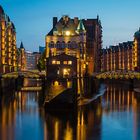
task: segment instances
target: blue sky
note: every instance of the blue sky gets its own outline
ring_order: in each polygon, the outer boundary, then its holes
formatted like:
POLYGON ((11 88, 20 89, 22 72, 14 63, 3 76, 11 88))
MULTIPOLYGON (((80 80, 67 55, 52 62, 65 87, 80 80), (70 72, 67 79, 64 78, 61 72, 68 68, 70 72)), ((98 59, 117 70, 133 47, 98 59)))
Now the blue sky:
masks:
POLYGON ((39 45, 44 46, 45 44, 45 36, 49 31, 52 27, 52 17, 57 16, 59 19, 63 15, 67 14, 71 17, 90 18, 96 18, 97 14, 99 15, 102 23, 103 29, 103 48, 110 45, 114 45, 121 42, 129 40, 133 40, 133 35, 136 30, 140 27, 140 0, 0 0, 0 4, 2 5, 5 12, 15 24, 17 33, 17 44, 19 48, 20 41, 23 41, 25 48, 32 51, 37 51, 39 45))

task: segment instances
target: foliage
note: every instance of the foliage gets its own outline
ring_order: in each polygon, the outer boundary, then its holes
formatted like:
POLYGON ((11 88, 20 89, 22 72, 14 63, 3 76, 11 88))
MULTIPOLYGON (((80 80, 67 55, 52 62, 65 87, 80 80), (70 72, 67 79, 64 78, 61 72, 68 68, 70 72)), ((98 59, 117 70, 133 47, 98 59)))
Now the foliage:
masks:
POLYGON ((43 70, 45 70, 46 66, 45 68, 46 63, 45 50, 44 51, 39 60, 38 61, 37 67, 40 72, 43 70))

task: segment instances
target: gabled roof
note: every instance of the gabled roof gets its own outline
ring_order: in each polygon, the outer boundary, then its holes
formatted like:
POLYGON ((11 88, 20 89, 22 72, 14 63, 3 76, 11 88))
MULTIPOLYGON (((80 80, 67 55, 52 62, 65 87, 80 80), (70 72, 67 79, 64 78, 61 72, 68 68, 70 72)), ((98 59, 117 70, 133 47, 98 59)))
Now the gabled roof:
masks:
POLYGON ((83 23, 82 20, 80 20, 78 25, 77 30, 79 32, 85 32, 86 31, 83 23))
POLYGON ((51 31, 46 35, 50 36, 53 36, 53 29, 51 29, 51 31))
POLYGON ((58 32, 59 35, 64 35, 62 34, 66 31, 71 31, 72 34, 76 34, 77 24, 74 23, 74 19, 72 19, 67 16, 64 16, 60 18, 60 19, 56 24, 47 35, 49 36, 53 36, 53 35, 54 32, 58 32))

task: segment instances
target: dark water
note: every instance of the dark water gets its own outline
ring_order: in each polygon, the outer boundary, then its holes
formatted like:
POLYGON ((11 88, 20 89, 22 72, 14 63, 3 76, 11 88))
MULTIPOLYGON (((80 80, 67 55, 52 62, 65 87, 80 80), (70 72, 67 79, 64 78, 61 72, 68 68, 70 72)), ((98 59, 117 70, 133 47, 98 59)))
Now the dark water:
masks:
POLYGON ((0 140, 140 140, 140 96, 139 96, 131 90, 122 85, 107 85, 107 89, 106 93, 91 104, 87 106, 81 107, 78 108, 77 112, 67 111, 69 112, 44 112, 43 108, 39 107, 39 100, 40 92, 30 92, 26 93, 24 92, 20 92, 16 93, 14 98, 9 102, 7 103, 3 101, 0 108, 0 140))

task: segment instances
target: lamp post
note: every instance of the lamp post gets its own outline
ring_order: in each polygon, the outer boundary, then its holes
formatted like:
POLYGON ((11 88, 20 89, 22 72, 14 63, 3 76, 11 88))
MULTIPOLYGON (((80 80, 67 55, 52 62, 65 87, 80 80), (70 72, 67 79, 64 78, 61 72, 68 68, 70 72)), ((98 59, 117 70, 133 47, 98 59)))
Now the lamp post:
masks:
POLYGON ((47 69, 46 64, 46 58, 44 59, 45 67, 45 78, 47 76, 47 72, 46 67, 47 69))

